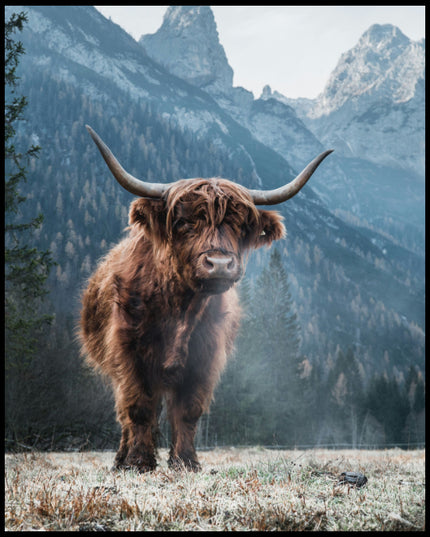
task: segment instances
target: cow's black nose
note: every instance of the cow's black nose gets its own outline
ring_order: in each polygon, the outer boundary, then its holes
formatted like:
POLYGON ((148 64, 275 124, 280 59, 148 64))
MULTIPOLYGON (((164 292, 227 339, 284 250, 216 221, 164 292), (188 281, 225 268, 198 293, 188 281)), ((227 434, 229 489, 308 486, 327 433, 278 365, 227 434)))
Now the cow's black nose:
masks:
POLYGON ((238 270, 238 264, 234 255, 230 255, 205 254, 203 261, 203 266, 209 278, 225 278, 230 279, 236 277, 238 270))

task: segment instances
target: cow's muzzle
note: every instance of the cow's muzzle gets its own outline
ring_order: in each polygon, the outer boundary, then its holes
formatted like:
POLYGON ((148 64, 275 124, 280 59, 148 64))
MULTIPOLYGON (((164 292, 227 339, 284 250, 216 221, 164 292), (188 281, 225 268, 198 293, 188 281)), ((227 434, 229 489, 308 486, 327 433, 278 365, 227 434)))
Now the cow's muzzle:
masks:
POLYGON ((232 252, 226 252, 215 250, 211 250, 201 254, 197 261, 196 272, 196 276, 201 286, 202 290, 213 293, 218 293, 223 292, 240 279, 243 269, 240 261, 237 255, 232 252))

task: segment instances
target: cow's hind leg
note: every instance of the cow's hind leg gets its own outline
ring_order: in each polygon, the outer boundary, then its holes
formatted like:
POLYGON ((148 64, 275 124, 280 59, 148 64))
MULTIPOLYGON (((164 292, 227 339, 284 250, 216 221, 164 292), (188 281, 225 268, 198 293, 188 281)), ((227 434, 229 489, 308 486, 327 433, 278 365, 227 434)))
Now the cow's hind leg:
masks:
POLYGON ((120 469, 125 467, 124 462, 126 458, 128 451, 128 445, 129 431, 126 425, 122 425, 122 432, 121 437, 120 446, 116 454, 112 470, 116 469, 120 469))

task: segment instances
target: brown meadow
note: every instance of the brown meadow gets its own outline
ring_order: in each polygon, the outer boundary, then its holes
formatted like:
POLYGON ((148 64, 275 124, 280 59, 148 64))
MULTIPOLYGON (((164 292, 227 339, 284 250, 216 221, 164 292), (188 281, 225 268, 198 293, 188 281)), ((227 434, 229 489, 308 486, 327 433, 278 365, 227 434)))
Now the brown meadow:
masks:
POLYGON ((259 448, 219 448, 198 453, 203 469, 200 473, 174 471, 167 467, 167 450, 159 449, 159 465, 154 472, 143 474, 110 470, 114 459, 113 452, 45 453, 7 454, 5 458, 5 528, 11 531, 40 530, 98 531, 187 530, 257 530, 261 531, 286 530, 364 531, 425 530, 425 450, 403 451, 398 449, 379 451, 337 450, 276 451, 259 448), (361 489, 337 484, 339 475, 345 471, 361 472, 367 476, 369 482, 361 489))

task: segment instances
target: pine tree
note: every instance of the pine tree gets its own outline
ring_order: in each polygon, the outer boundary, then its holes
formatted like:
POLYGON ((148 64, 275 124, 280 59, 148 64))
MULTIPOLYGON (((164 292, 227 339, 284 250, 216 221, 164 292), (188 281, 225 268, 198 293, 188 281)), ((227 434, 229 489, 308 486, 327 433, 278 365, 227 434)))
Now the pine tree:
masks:
POLYGON ((350 347, 345 354, 339 349, 337 354, 337 358, 335 364, 328 377, 327 382, 328 403, 327 408, 328 411, 325 419, 329 421, 332 436, 331 440, 338 443, 347 443, 356 448, 359 438, 359 432, 363 416, 363 388, 362 381, 357 360, 352 349, 350 347))
POLYGON ((253 351, 255 347, 253 333, 252 287, 249 279, 245 277, 241 282, 238 290, 242 309, 242 320, 239 332, 235 342, 236 351, 229 360, 215 395, 215 399, 210 411, 211 434, 221 440, 223 444, 234 445, 244 445, 250 443, 250 435, 255 428, 249 419, 253 397, 251 386, 253 377, 252 366, 255 362, 253 351))
POLYGON ((254 355, 257 361, 254 378, 256 382, 255 389, 258 397, 261 415, 261 430, 265 435, 265 443, 294 444, 296 439, 294 432, 297 422, 296 412, 300 396, 297 390, 299 377, 298 364, 300 360, 299 350, 300 346, 300 329, 289 289, 288 277, 278 250, 273 248, 268 265, 263 270, 257 282, 253 300, 253 334, 255 334, 254 355))
POLYGON ((424 442, 425 438, 424 429, 425 392, 424 382, 421 374, 417 371, 415 367, 411 365, 405 382, 405 391, 409 404, 409 413, 406 425, 406 436, 405 440, 409 443, 419 443, 424 442))
POLYGON ((394 378, 389 379, 382 375, 372 378, 367 391, 366 405, 368 410, 379 422, 383 426, 385 435, 385 442, 387 445, 400 444, 406 440, 403 434, 405 424, 409 411, 409 404, 407 395, 400 387, 394 378))
POLYGON ((5 156, 6 160, 5 187, 5 329, 6 371, 13 368, 22 370, 29 364, 34 353, 38 335, 43 326, 50 320, 51 316, 39 313, 40 301, 48 293, 45 285, 52 262, 50 253, 41 251, 29 245, 33 238, 32 233, 42 225, 43 215, 25 220, 20 213, 20 209, 27 198, 20 193, 21 186, 27 179, 26 162, 35 157, 41 148, 33 145, 23 154, 16 147, 16 123, 23 120, 23 113, 27 103, 26 97, 16 95, 18 79, 16 72, 20 57, 24 52, 22 42, 14 40, 14 32, 23 30, 23 25, 27 20, 25 12, 17 14, 13 13, 5 25, 5 91, 6 95, 5 114, 5 156))

